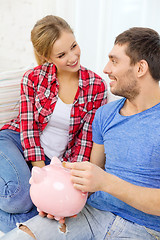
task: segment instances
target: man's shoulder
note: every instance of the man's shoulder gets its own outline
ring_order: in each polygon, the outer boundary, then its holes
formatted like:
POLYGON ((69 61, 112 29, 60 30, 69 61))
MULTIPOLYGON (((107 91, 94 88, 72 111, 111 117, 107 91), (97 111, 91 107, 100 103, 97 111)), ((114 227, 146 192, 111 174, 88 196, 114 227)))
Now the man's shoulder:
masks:
POLYGON ((108 103, 98 108, 98 110, 96 111, 93 123, 93 130, 100 131, 102 133, 105 128, 106 130, 106 126, 111 123, 123 105, 125 100, 125 98, 121 98, 121 99, 116 100, 108 103), (100 130, 95 130, 98 129, 100 130))
POLYGON ((102 114, 106 115, 106 113, 113 112, 119 107, 122 105, 125 100, 124 98, 120 98, 122 99, 115 100, 104 105, 100 107, 99 108, 97 111, 98 113, 104 115, 102 114))

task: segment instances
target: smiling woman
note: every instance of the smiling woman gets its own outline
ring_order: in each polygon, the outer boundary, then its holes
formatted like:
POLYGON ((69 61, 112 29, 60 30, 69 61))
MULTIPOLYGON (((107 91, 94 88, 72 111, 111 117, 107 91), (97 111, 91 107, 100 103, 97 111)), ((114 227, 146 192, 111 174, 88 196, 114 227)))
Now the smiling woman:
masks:
POLYGON ((65 103, 70 104, 72 104, 77 91, 79 82, 78 83, 79 74, 78 76, 78 71, 80 67, 80 49, 77 43, 73 34, 63 31, 65 32, 62 32, 60 37, 54 44, 51 53, 49 61, 54 63, 57 69, 57 75, 60 85, 59 92, 59 96, 61 100, 65 103))
POLYGON ((107 87, 105 81, 95 73, 80 65, 80 48, 76 40, 72 30, 65 20, 57 16, 49 15, 37 21, 31 32, 31 37, 38 66, 27 71, 23 76, 21 83, 21 90, 19 115, 3 126, 0 132, 0 161, 3 162, 0 169, 0 178, 2 179, 0 189, 0 195, 3 199, 0 203, 0 230, 7 232, 16 227, 16 222, 22 222, 38 214, 30 198, 29 189, 30 168, 33 166, 43 167, 48 164, 53 156, 57 156, 62 161, 76 162, 89 161, 92 145, 92 124, 96 110, 107 102, 107 87))

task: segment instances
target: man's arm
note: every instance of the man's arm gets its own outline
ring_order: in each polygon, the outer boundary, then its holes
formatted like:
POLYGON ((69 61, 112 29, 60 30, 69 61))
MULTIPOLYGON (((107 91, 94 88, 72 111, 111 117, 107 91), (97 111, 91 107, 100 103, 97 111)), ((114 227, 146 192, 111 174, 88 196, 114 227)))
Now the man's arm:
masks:
POLYGON ((106 173, 104 177, 105 184, 102 184, 101 189, 103 191, 107 192, 115 197, 128 204, 137 209, 146 213, 155 215, 160 216, 160 189, 150 188, 138 186, 135 185, 125 181, 113 175, 106 173))
POLYGON ((92 150, 91 159, 92 162, 81 162, 70 163, 68 162, 64 163, 65 167, 70 168, 72 176, 71 179, 74 184, 74 187, 79 190, 86 192, 90 192, 103 191, 108 193, 124 202, 137 209, 146 213, 155 215, 160 216, 160 189, 157 189, 137 186, 121 179, 120 178, 106 172, 101 168, 104 163, 102 159, 104 155, 102 153, 103 145, 99 145, 95 144, 92 150))
POLYGON ((104 146, 104 145, 93 143, 93 145, 90 158, 90 162, 91 162, 95 164, 103 169, 104 169, 105 161, 104 146))

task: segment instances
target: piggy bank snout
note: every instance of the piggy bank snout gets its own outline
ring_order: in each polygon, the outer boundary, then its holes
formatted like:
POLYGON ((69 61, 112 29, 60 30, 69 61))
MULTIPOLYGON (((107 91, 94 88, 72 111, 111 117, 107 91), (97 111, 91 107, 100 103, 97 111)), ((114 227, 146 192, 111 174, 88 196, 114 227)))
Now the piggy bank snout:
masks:
POLYGON ((46 177, 46 173, 43 168, 41 168, 34 166, 32 169, 31 173, 31 177, 29 181, 30 184, 38 183, 42 182, 45 177, 46 177))

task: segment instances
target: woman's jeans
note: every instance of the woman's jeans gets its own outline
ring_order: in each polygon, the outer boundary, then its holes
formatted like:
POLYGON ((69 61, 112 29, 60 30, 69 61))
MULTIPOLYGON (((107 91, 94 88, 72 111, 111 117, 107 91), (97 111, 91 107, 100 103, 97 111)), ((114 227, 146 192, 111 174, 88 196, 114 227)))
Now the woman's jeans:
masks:
POLYGON ((29 219, 38 214, 36 208, 33 204, 31 200, 29 192, 30 186, 29 181, 31 174, 30 170, 31 166, 31 162, 27 164, 24 159, 23 152, 20 140, 20 135, 18 132, 10 130, 2 130, 0 133, 0 231, 7 232, 11 230, 16 227, 16 222, 23 222, 29 219))
MULTIPOLYGON (((128 239, 135 240, 155 240, 160 239, 160 232, 157 232, 126 220, 109 212, 99 210, 92 207, 88 205, 86 205, 76 218, 66 218, 66 231, 65 233, 60 230, 60 225, 57 221, 43 218, 38 215, 24 223, 32 232, 35 236, 37 240, 124 240, 128 239)), ((34 239, 19 228, 15 228, 15 229, 4 236, 1 240, 29 240, 34 239)))

